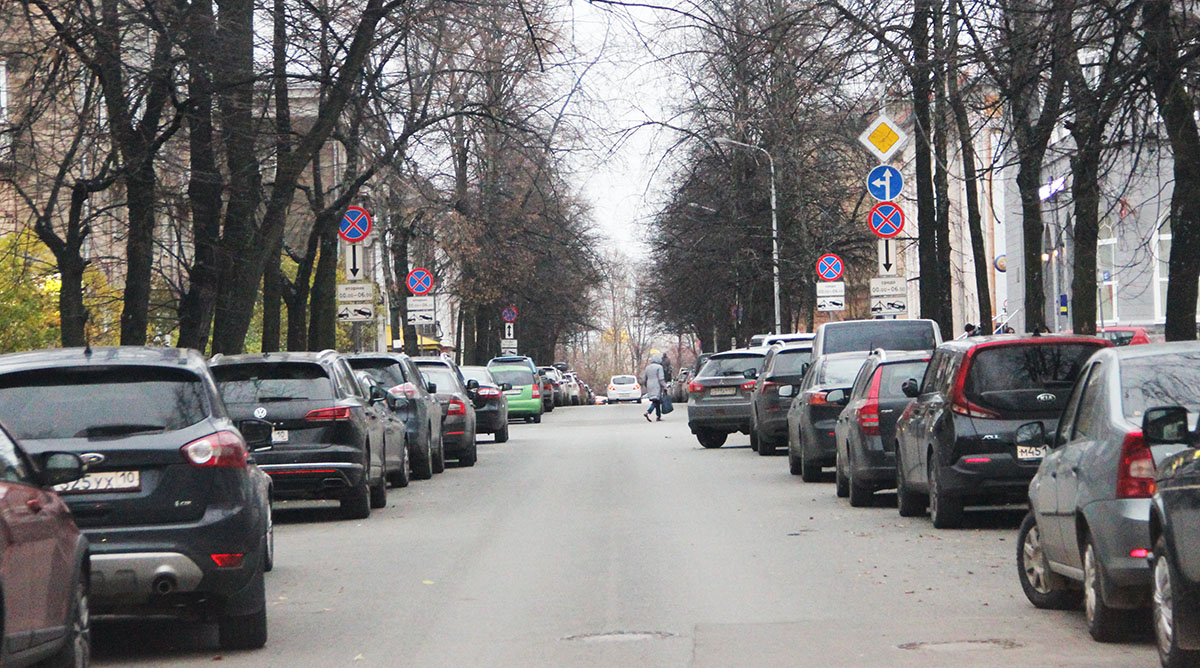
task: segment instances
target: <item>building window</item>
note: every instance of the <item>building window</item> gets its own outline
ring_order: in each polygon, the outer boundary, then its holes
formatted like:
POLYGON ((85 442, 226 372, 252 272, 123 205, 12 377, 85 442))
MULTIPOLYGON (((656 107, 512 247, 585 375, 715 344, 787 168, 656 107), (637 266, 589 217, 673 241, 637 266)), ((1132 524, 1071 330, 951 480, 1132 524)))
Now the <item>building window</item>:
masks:
POLYGON ((1113 226, 1110 221, 1103 221, 1100 226, 1097 245, 1097 261, 1100 319, 1102 323, 1111 324, 1117 322, 1118 317, 1117 298, 1117 269, 1116 260, 1117 242, 1113 226))

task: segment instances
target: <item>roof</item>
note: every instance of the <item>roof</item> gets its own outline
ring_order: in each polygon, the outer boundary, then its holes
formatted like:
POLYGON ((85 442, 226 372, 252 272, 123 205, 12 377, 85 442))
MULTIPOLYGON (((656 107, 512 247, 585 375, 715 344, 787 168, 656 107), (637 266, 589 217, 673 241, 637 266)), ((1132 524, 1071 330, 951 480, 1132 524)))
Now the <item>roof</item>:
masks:
POLYGON ((64 348, 22 352, 0 355, 0 371, 12 371, 24 368, 44 368, 50 366, 87 366, 122 365, 167 366, 201 368, 206 366, 203 356, 195 350, 170 347, 113 346, 90 348, 64 348))
POLYGON ((879 364, 887 364, 917 361, 924 361, 930 359, 933 352, 929 350, 907 351, 887 350, 880 348, 871 351, 870 355, 881 358, 879 364))
POLYGON ((1031 344, 1038 344, 1084 342, 1098 342, 1104 345, 1112 345, 1108 341, 1100 337, 1069 334, 1044 334, 1040 335, 1018 334, 1005 334, 1001 335, 980 336, 961 338, 943 342, 942 347, 958 351, 964 351, 985 344, 998 344, 1023 342, 1031 344))
POLYGON ((710 359, 715 359, 727 357, 753 355, 757 355, 761 356, 766 354, 771 348, 762 346, 757 347, 743 348, 720 352, 711 354, 710 359))
POLYGON ((1155 343, 1132 346, 1113 347, 1105 353, 1119 360, 1128 360, 1160 356, 1165 356, 1192 353, 1200 353, 1200 341, 1182 341, 1166 343, 1155 343))
POLYGON ((321 362, 328 361, 330 357, 335 357, 339 354, 330 348, 319 352, 299 351, 287 352, 249 353, 234 355, 226 355, 218 354, 209 359, 209 365, 221 365, 226 364, 270 362, 275 363, 298 362, 321 362))

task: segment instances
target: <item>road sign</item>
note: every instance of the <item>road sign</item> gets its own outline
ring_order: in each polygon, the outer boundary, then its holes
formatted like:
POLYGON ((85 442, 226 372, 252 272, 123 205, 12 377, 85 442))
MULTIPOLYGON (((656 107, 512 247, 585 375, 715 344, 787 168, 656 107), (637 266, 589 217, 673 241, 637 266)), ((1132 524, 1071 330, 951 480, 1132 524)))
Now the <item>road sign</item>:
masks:
POLYGON ((882 277, 871 279, 870 284, 871 308, 872 315, 902 315, 907 313, 907 284, 905 279, 901 277, 882 277))
POLYGON ((817 264, 817 273, 822 280, 829 281, 835 281, 841 278, 843 274, 843 263, 840 257, 834 254, 826 254, 819 258, 817 264))
POLYGON ((840 311, 845 310, 845 286, 844 282, 838 281, 816 284, 817 306, 818 310, 827 312, 832 311, 840 311))
POLYGON ((903 189, 904 181, 901 172, 897 169, 888 165, 880 165, 871 170, 867 178, 867 185, 869 193, 876 199, 882 201, 889 201, 895 199, 903 189))
POLYGON ((415 295, 424 295, 430 292, 433 286, 433 274, 426 269, 418 267, 413 269, 408 273, 406 281, 408 289, 415 295))
POLYGON ((363 303, 361 304, 340 304, 337 313, 337 319, 339 322, 362 321, 374 320, 374 304, 363 303))
POLYGON ((351 281, 358 281, 362 280, 366 277, 365 256, 365 251, 361 245, 357 243, 345 243, 343 246, 343 254, 346 280, 351 281))
POLYGON ((869 219, 869 225, 872 231, 879 237, 890 238, 897 236, 904 228, 904 213, 899 206, 891 202, 882 202, 870 210, 869 219))
POLYGON ((859 141, 882 162, 888 161, 895 152, 904 145, 907 140, 907 134, 893 121, 886 114, 882 113, 873 120, 859 137, 859 141))
POLYGON ((372 221, 366 210, 356 206, 349 206, 340 223, 339 236, 348 243, 355 244, 363 241, 371 231, 372 221))
POLYGON ((518 317, 518 311, 516 307, 511 305, 502 310, 502 319, 508 323, 512 323, 516 321, 518 317))
POLYGON ((890 238, 880 238, 878 241, 878 274, 883 276, 894 275, 897 273, 897 265, 895 252, 895 242, 890 238))
POLYGON ((337 284, 337 301, 340 303, 369 302, 374 299, 374 288, 373 284, 364 282, 359 283, 337 284))
POLYGON ((872 298, 871 309, 872 315, 905 315, 907 312, 907 296, 891 296, 893 297, 872 298))
POLYGON ((504 339, 515 339, 514 330, 514 324, 510 322, 506 322, 504 328, 504 339))
POLYGON ((870 296, 875 297, 893 295, 907 295, 907 284, 905 279, 901 277, 883 277, 870 279, 870 296))
POLYGON ((518 341, 515 339, 501 339, 501 349, 500 351, 502 355, 514 355, 518 354, 518 341))
POLYGON ((407 324, 427 325, 435 322, 435 298, 431 296, 419 296, 406 298, 406 320, 407 324))

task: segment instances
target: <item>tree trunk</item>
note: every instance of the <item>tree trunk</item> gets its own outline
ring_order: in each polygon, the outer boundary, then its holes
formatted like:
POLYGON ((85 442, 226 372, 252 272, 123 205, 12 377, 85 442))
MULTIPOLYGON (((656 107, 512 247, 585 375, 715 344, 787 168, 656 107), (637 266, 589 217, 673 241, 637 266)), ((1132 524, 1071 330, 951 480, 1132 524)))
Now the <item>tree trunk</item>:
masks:
POLYGON ((283 286, 283 276, 281 266, 281 248, 269 258, 264 274, 262 297, 263 301, 262 330, 262 352, 276 352, 280 350, 281 328, 281 306, 283 286))
POLYGON ((143 152, 139 154, 136 165, 126 178, 126 205, 128 220, 128 234, 126 242, 126 272, 121 319, 120 340, 121 345, 143 345, 147 342, 148 314, 150 298, 154 251, 153 237, 155 226, 155 193, 156 179, 151 157, 143 152))
MULTIPOLYGON (((934 165, 934 182, 936 201, 936 239, 937 257, 935 283, 942 287, 936 293, 937 303, 935 315, 929 316, 937 321, 943 333, 954 332, 952 297, 951 249, 949 236, 950 216, 948 138, 949 111, 947 107, 946 88, 944 15, 940 0, 936 0, 933 9, 935 63, 933 70, 934 108, 933 131, 934 154, 937 158, 934 165)), ((923 271, 923 283, 927 276, 923 271)))
POLYGON ((1039 193, 1042 176, 1041 164, 1043 153, 1039 152, 1033 156, 1027 156, 1024 151, 1018 167, 1017 184, 1021 199, 1025 295, 1024 304, 1026 329, 1029 333, 1041 331, 1046 328, 1042 251, 1043 226, 1039 193))
POLYGON ((318 220, 316 224, 322 229, 320 233, 320 249, 310 297, 309 350, 319 350, 336 348, 336 279, 338 259, 338 236, 333 227, 318 220))
MULTIPOLYGON (((929 28, 931 0, 915 0, 911 36, 914 53, 913 65, 911 69, 915 144, 915 171, 917 188, 919 263, 920 279, 919 296, 921 317, 935 319, 942 325, 942 293, 947 291, 949 283, 940 283, 936 200, 934 193, 930 139, 931 64, 929 60, 929 28)), ((943 326, 943 336, 952 337, 951 331, 943 326)))
POLYGON ((1075 212, 1071 311, 1073 331, 1078 334, 1092 335, 1096 334, 1097 314, 1097 247, 1099 224, 1100 193, 1099 188, 1100 149, 1097 142, 1084 146, 1072 156, 1072 191, 1075 212))

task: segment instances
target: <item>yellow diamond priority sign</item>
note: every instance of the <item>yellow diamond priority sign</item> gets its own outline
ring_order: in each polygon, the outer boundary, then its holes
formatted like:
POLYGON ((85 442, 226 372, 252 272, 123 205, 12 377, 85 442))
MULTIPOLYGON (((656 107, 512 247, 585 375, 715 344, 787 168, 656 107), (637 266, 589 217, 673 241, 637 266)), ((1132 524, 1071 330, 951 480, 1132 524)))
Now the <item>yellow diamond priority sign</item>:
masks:
POLYGON ((882 162, 886 162, 907 140, 907 134, 892 120, 885 114, 879 114, 868 126, 859 138, 860 142, 874 155, 882 162))

